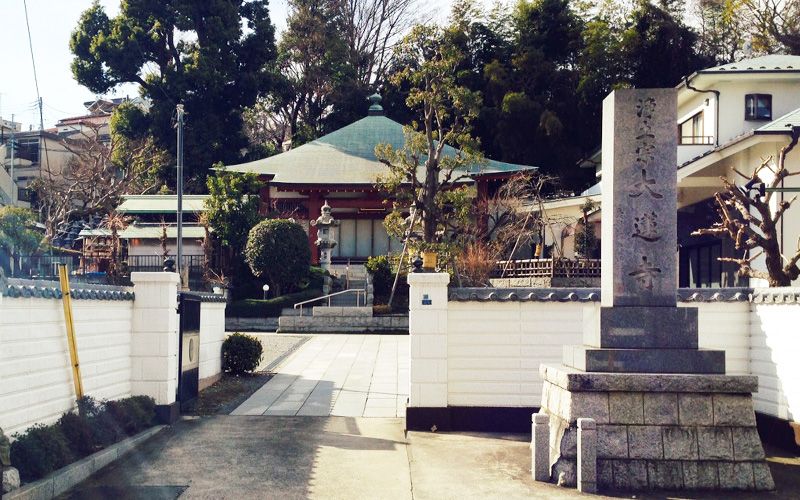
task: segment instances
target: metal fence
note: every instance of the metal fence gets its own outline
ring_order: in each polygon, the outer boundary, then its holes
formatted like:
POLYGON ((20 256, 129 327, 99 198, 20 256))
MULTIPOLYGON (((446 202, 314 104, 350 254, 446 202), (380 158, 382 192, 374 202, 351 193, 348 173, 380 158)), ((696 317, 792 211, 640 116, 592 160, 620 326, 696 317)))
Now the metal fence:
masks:
POLYGON ((492 271, 492 278, 543 278, 547 277, 570 278, 599 278, 601 270, 601 259, 568 260, 535 259, 500 261, 496 262, 492 271))
MULTIPOLYGON (((156 255, 140 255, 128 256, 124 261, 124 273, 121 283, 111 283, 105 271, 108 267, 109 259, 97 258, 82 258, 80 254, 68 255, 44 255, 34 256, 21 256, 13 266, 9 262, 6 269, 11 277, 29 279, 58 280, 58 264, 66 264, 71 282, 99 284, 113 284, 130 285, 130 272, 163 272, 163 257, 156 255)), ((184 255, 181 260, 183 268, 188 268, 188 275, 190 289, 201 289, 203 285, 203 265, 204 257, 200 255, 184 255)))

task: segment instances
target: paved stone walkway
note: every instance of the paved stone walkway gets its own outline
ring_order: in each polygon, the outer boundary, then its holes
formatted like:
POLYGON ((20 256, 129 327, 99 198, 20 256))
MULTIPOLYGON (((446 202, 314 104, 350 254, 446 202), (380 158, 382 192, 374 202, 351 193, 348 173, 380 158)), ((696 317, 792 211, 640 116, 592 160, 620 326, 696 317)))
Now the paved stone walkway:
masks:
POLYGON ((234 411, 230 415, 307 416, 388 417, 404 417, 408 391, 409 369, 409 350, 408 335, 315 335, 277 368, 275 376, 234 411))

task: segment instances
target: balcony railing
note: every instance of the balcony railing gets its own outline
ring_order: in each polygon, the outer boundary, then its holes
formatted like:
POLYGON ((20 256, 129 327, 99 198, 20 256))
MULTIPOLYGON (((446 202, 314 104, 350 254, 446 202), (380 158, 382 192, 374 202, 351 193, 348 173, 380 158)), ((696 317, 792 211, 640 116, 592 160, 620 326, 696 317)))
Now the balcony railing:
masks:
POLYGON ((497 261, 492 272, 492 278, 545 278, 549 277, 564 278, 599 278, 601 270, 601 259, 570 260, 536 259, 497 261))
POLYGON ((714 142, 714 136, 679 136, 679 145, 712 145, 714 142))

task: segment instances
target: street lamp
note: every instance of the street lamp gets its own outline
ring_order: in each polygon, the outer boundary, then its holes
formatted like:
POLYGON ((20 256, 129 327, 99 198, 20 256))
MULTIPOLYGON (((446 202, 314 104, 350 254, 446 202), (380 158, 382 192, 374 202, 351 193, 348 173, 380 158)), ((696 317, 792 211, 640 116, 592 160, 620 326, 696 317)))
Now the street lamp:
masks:
POLYGON ((263 292, 263 299, 266 300, 267 298, 267 292, 269 291, 269 287, 270 288, 268 284, 264 284, 262 288, 263 292))

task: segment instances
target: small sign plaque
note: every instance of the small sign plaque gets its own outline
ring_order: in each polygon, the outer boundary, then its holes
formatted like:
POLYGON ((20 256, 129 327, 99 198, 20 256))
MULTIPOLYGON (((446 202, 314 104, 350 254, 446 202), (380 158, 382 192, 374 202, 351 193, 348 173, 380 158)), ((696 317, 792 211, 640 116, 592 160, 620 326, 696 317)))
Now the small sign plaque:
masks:
POLYGON ((422 305, 432 305, 432 300, 430 299, 428 294, 423 294, 422 303, 422 305))

